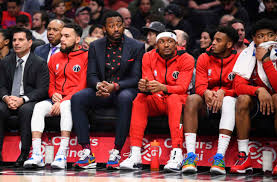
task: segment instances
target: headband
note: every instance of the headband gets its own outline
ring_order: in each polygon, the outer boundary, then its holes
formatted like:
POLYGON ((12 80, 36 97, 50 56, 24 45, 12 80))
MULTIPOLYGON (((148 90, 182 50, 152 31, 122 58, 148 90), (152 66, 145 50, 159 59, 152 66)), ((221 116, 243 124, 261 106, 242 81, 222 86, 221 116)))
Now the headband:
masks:
POLYGON ((159 36, 156 37, 156 41, 157 43, 159 39, 165 37, 171 38, 175 40, 177 43, 177 38, 175 34, 171 32, 163 32, 157 35, 159 36))

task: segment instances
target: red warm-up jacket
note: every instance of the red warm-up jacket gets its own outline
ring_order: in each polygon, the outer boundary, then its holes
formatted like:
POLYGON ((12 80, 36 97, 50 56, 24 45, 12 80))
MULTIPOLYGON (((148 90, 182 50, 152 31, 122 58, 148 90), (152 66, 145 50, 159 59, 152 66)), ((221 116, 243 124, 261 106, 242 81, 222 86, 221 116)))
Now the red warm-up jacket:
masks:
POLYGON ((260 78, 257 72, 257 64, 255 67, 251 76, 250 80, 246 80, 246 79, 238 75, 236 75, 234 82, 234 87, 237 95, 242 95, 244 94, 253 96, 257 95, 255 93, 258 88, 263 87, 267 89, 267 90, 270 94, 277 93, 277 65, 275 69, 275 67, 272 61, 271 60, 263 63, 263 67, 271 86, 273 90, 272 90, 265 85, 260 78))
POLYGON ((87 50, 79 49, 81 50, 74 51, 67 54, 60 52, 57 53, 52 56, 51 57, 48 65, 50 77, 49 89, 48 93, 50 98, 52 98, 53 94, 57 92, 63 96, 63 98, 61 102, 65 100, 70 100, 72 96, 77 92, 85 88, 86 88, 86 76, 87 72, 88 54, 87 50))
MULTIPOLYGON (((144 54, 142 62, 142 79, 148 78, 149 81, 154 80, 166 85, 169 94, 174 94, 185 95, 191 81, 194 67, 194 58, 190 55, 184 50, 180 50, 176 51, 176 56, 171 59, 167 61, 160 56, 156 49, 148 52, 144 54)), ((160 94, 164 95, 162 92, 160 94)))
POLYGON ((201 54, 198 59, 197 61, 196 72, 196 81, 195 85, 196 93, 203 97, 204 93, 207 89, 215 91, 221 89, 225 91, 225 96, 234 96, 235 92, 232 86, 234 75, 232 72, 235 63, 239 54, 237 54, 235 50, 232 50, 231 55, 225 58, 219 58, 213 55, 213 53, 208 50, 207 49, 206 53, 201 54))

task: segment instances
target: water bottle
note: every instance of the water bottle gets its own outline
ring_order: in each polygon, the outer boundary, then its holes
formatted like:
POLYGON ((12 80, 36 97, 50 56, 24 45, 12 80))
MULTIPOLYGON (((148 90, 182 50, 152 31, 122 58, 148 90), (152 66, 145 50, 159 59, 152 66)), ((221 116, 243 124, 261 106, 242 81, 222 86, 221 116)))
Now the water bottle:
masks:
POLYGON ((52 145, 51 138, 49 137, 47 145, 45 145, 45 164, 51 164, 53 162, 54 158, 54 146, 52 145))
POLYGON ((271 173, 272 169, 273 158, 273 154, 271 150, 270 149, 269 145, 267 144, 265 148, 262 153, 263 162, 262 165, 263 171, 265 174, 270 173, 271 173))
POLYGON ((151 162, 150 167, 151 171, 159 171, 160 164, 159 163, 159 153, 160 143, 155 140, 149 144, 151 144, 150 153, 151 151, 151 162))

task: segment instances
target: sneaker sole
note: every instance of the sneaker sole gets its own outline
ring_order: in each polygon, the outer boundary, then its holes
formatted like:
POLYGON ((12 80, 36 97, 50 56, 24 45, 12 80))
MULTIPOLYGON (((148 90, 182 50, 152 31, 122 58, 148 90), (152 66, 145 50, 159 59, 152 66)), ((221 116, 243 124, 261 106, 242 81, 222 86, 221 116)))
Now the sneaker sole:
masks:
POLYGON ((234 171, 230 170, 230 173, 234 173, 237 174, 235 173, 240 174, 252 173, 253 172, 253 168, 248 168, 244 170, 236 170, 234 171))
POLYGON ((211 168, 210 171, 211 174, 214 175, 225 175, 226 173, 226 171, 224 170, 222 170, 218 168, 211 168))
POLYGON ((67 167, 68 166, 61 167, 57 165, 51 165, 51 168, 54 169, 66 169, 67 167))
POLYGON ((181 169, 182 173, 196 173, 197 172, 197 168, 190 167, 184 168, 186 169, 182 168, 182 171, 181 169))
POLYGON ((166 168, 163 169, 165 170, 163 171, 168 172, 180 173, 183 171, 180 169, 166 168))
POLYGON ((90 164, 86 166, 77 166, 79 165, 74 166, 75 168, 82 169, 95 169, 97 166, 96 167, 97 163, 93 163, 91 164, 90 164))
POLYGON ((137 164, 132 167, 122 166, 120 166, 120 169, 125 170, 141 170, 142 168, 142 164, 137 164), (135 166, 135 167, 134 168, 134 166, 135 166))
POLYGON ((23 166, 23 167, 27 169, 31 169, 42 168, 46 166, 44 164, 40 165, 34 164, 27 164, 23 166))

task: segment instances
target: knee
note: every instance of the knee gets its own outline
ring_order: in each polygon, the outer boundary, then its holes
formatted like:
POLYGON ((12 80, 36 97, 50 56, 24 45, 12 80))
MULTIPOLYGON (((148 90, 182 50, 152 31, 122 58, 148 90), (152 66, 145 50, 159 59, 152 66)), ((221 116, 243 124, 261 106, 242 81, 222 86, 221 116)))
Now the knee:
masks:
POLYGON ((64 110, 70 110, 71 106, 71 104, 70 100, 65 100, 67 101, 63 101, 60 105, 60 109, 61 111, 64 110))
POLYGON ((119 94, 117 99, 118 103, 130 103, 130 104, 132 103, 134 98, 135 98, 135 94, 130 91, 131 90, 126 89, 126 90, 121 91, 119 94))
POLYGON ((230 105, 230 104, 234 105, 236 102, 236 98, 229 96, 225 96, 223 99, 223 104, 227 104, 230 105))
POLYGON ((25 115, 32 115, 34 107, 33 105, 26 103, 28 104, 23 104, 18 110, 18 114, 19 116, 24 114, 25 115))
POLYGON ((187 98, 185 106, 186 110, 198 110, 199 106, 200 108, 200 103, 204 102, 203 101, 202 97, 201 96, 197 94, 192 94, 194 95, 189 95, 187 98))
POLYGON ((181 104, 181 100, 179 95, 177 94, 172 94, 168 96, 166 102, 167 100, 167 104, 170 108, 170 106, 176 106, 177 104, 181 104))
POLYGON ((249 110, 250 109, 251 97, 248 95, 241 95, 237 98, 236 105, 236 110, 240 112, 241 111, 249 110))
POLYGON ((38 103, 37 103, 34 108, 34 112, 39 111, 41 111, 47 108, 46 103, 44 103, 48 101, 43 101, 38 103))

